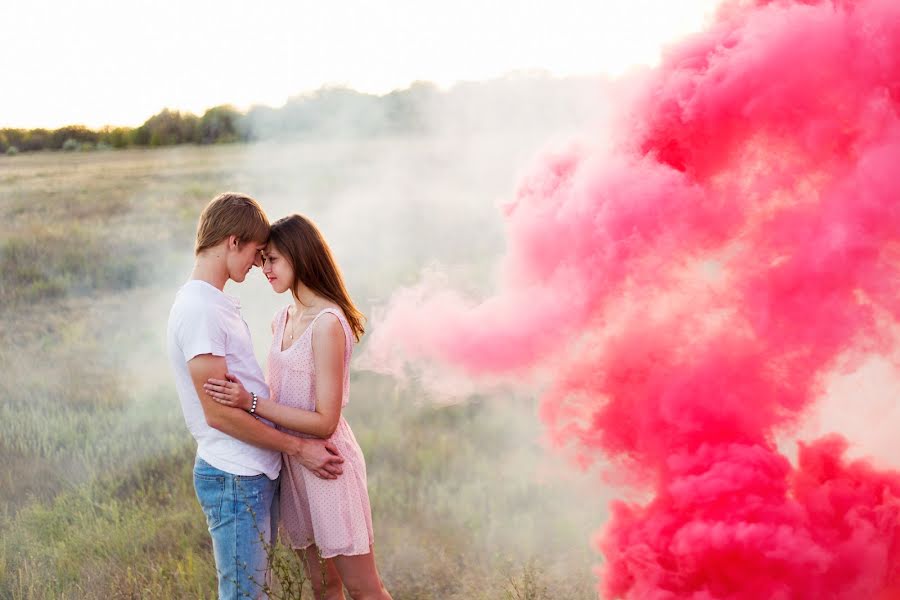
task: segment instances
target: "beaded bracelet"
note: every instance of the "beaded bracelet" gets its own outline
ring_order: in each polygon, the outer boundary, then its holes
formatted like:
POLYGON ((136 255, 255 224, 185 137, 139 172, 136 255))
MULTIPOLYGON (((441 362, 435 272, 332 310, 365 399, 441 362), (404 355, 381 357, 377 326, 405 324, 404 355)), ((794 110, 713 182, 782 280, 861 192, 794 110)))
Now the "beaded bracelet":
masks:
POLYGON ((253 392, 251 392, 252 402, 251 407, 249 408, 247 412, 252 415, 254 415, 256 410, 258 399, 258 395, 253 392))

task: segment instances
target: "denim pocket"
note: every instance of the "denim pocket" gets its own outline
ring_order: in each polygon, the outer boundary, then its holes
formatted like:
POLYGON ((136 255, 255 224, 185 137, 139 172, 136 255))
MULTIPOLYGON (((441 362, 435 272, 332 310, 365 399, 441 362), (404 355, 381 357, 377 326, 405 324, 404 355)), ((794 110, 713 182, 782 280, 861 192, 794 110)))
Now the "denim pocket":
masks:
POLYGON ((221 514, 221 509, 225 493, 225 477, 214 475, 203 475, 195 472, 194 477, 195 490, 202 509, 207 519, 210 529, 219 521, 221 514))
POLYGON ((263 506, 263 501, 266 497, 270 498, 273 486, 273 482, 264 474, 260 474, 255 476, 235 476, 235 501, 238 510, 247 511, 251 512, 256 517, 263 510, 267 516, 271 506, 263 506))

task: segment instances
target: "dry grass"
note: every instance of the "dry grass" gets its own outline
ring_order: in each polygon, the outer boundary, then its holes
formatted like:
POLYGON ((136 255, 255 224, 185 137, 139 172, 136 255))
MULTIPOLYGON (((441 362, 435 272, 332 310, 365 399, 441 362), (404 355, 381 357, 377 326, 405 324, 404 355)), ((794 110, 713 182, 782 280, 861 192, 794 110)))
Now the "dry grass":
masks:
MULTIPOLYGON (((0 363, 4 372, 0 389, 0 598, 212 598, 214 577, 208 534, 191 485, 192 441, 183 424, 164 355, 163 326, 169 302, 189 253, 196 214, 213 193, 228 188, 273 190, 297 165, 280 155, 249 168, 239 146, 75 154, 34 154, 0 159, 0 363)), ((577 498, 578 483, 566 488, 536 481, 536 466, 547 460, 536 440, 540 434, 532 399, 478 400, 442 408, 419 400, 425 392, 367 372, 353 373, 354 399, 346 413, 367 456, 380 569, 396 600, 573 599, 596 597, 590 567, 597 559, 588 547, 587 529, 603 517, 577 498)), ((316 194, 339 190, 341 167, 307 148, 295 155, 322 178, 307 180, 305 189, 318 202, 316 194)), ((370 280, 389 287, 410 273, 393 273, 370 280)))

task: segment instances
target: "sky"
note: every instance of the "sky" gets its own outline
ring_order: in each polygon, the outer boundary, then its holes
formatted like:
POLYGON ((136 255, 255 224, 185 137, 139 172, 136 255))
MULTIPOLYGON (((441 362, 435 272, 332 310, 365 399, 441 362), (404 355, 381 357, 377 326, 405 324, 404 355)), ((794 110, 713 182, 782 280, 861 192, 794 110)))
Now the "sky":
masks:
POLYGON ((446 88, 457 82, 489 79, 520 71, 540 70, 558 76, 603 74, 617 76, 636 66, 657 64, 663 46, 701 28, 720 0, 457 0, 451 3, 428 0, 335 0, 328 2, 269 0, 264 2, 188 0, 171 1, 105 0, 3 0, 0 4, 0 23, 4 24, 4 50, 0 55, 0 127, 56 127, 68 124, 103 125, 136 125, 165 107, 201 114, 208 107, 228 103, 244 109, 254 104, 281 106, 288 98, 327 85, 343 85, 378 95, 426 79, 446 88))

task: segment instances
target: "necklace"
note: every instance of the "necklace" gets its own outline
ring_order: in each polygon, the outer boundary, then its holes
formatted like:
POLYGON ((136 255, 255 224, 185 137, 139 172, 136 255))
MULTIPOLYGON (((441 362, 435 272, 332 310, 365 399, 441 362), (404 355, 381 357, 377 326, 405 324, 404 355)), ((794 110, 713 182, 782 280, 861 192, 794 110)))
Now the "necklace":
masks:
POLYGON ((300 318, 301 317, 296 314, 296 310, 295 308, 295 313, 294 318, 291 324, 291 328, 289 337, 292 342, 295 336, 296 324, 296 323, 300 318))

